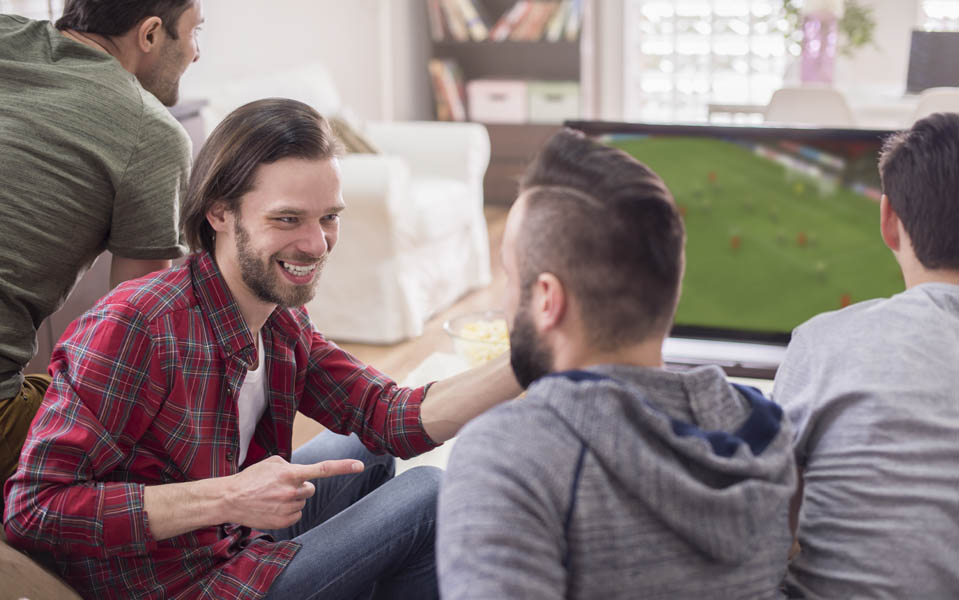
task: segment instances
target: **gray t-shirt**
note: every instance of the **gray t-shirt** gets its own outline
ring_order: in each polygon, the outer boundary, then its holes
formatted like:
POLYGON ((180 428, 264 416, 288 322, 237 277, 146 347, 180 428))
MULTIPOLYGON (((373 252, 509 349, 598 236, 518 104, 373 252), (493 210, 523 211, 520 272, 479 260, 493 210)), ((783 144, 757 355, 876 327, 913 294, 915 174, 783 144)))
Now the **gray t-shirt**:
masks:
POLYGON ((185 250, 178 232, 178 207, 188 181, 191 151, 189 137, 164 106, 111 56, 64 37, 49 23, 0 14, 0 294, 0 399, 16 395, 22 380, 22 368, 36 352, 36 329, 61 305, 77 281, 104 249, 123 257, 138 259, 178 258, 185 250))
POLYGON ((790 566, 790 578, 811 598, 954 598, 959 591, 959 286, 928 282, 888 299, 859 303, 841 311, 819 315, 796 329, 777 376, 773 396, 785 409, 796 431, 795 448, 798 463, 804 470, 805 487, 800 517, 799 540, 803 550, 790 566))

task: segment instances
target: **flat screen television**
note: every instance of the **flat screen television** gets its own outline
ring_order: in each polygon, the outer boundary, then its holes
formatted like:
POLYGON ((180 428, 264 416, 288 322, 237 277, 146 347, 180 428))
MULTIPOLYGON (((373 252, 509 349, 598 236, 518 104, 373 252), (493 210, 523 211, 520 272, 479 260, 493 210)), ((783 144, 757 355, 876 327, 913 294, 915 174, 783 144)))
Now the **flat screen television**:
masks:
POLYGON ((671 191, 684 218, 687 233, 686 270, 672 337, 757 343, 786 346, 792 329, 816 314, 875 297, 889 297, 905 288, 898 265, 880 237, 878 158, 883 140, 891 131, 868 130, 641 124, 594 121, 569 121, 565 124, 605 143, 622 149, 659 173, 671 191))
POLYGON ((911 39, 906 88, 908 93, 919 93, 926 89, 936 87, 959 87, 959 31, 924 31, 914 30, 911 34, 911 39))

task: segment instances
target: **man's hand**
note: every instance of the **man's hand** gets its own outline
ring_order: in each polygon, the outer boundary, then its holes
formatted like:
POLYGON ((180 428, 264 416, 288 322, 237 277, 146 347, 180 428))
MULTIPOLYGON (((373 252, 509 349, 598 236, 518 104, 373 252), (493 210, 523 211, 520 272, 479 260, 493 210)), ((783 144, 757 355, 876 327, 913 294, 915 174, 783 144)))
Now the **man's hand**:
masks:
POLYGON ((361 461, 348 459, 324 461, 310 465, 291 464, 279 456, 272 456, 245 469, 229 478, 228 496, 232 499, 229 503, 229 517, 223 520, 259 529, 277 529, 290 526, 299 521, 307 499, 313 496, 316 488, 310 480, 360 472, 365 468, 361 461))
POLYGON ((290 526, 299 520, 306 500, 316 492, 310 480, 364 471, 362 461, 346 459, 325 461, 309 465, 291 464, 280 457, 274 456, 253 465, 235 475, 187 482, 144 487, 144 504, 151 533, 155 539, 162 540, 201 528, 227 523, 236 523, 259 529, 276 529, 290 526))

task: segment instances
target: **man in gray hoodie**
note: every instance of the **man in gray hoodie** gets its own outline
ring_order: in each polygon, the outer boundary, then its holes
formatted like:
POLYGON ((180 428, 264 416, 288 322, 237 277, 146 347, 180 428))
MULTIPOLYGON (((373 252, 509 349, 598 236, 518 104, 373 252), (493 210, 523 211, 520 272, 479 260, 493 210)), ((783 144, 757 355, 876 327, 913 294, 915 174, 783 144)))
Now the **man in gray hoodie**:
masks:
POLYGON ((501 251, 506 278, 512 366, 527 396, 492 410, 467 425, 456 442, 440 496, 437 553, 441 592, 444 599, 637 598, 766 598, 779 596, 789 551, 788 502, 797 485, 790 430, 781 410, 755 390, 729 384, 717 366, 672 373, 664 369, 661 350, 677 305, 684 261, 684 226, 668 190, 656 174, 623 152, 595 143, 568 129, 551 139, 527 172, 507 220, 501 251))

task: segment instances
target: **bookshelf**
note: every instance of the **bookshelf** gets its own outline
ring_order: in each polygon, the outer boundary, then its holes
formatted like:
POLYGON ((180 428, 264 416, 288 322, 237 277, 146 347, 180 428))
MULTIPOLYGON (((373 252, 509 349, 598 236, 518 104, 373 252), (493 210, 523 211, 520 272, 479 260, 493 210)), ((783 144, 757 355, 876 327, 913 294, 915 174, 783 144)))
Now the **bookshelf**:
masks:
MULTIPOLYGON (((590 90, 588 71, 590 33, 594 0, 579 0, 579 21, 575 36, 569 36, 565 30, 551 40, 547 39, 548 19, 535 40, 454 39, 446 20, 449 16, 443 12, 442 39, 437 35, 436 22, 428 0, 423 13, 431 33, 430 58, 453 62, 462 82, 461 95, 466 96, 465 89, 470 82, 478 80, 512 80, 528 82, 571 82, 579 85, 579 107, 575 114, 558 114, 553 118, 532 118, 518 122, 506 122, 477 118, 488 128, 491 144, 491 157, 484 184, 486 203, 509 204, 515 199, 518 178, 530 160, 549 137, 559 129, 563 119, 588 118, 590 90)), ((517 4, 517 0, 469 0, 492 31, 497 21, 517 4)), ((436 4, 441 4, 451 0, 437 0, 436 4)), ((467 103, 467 118, 471 117, 467 103)))

